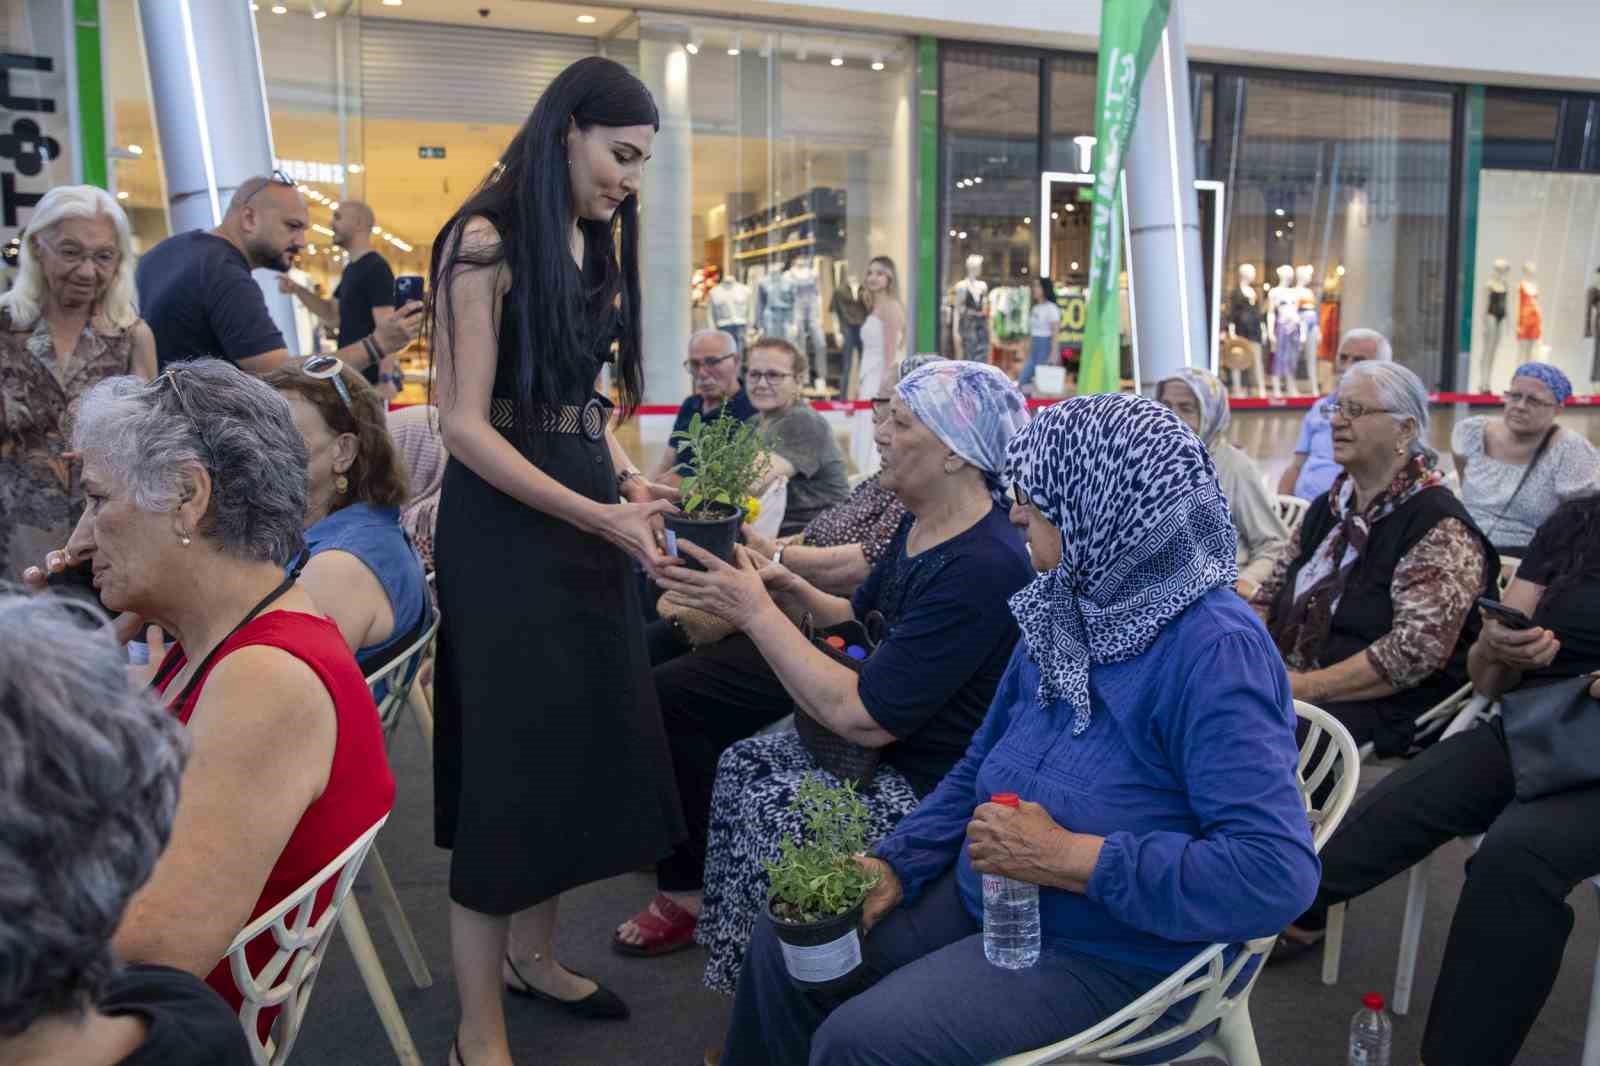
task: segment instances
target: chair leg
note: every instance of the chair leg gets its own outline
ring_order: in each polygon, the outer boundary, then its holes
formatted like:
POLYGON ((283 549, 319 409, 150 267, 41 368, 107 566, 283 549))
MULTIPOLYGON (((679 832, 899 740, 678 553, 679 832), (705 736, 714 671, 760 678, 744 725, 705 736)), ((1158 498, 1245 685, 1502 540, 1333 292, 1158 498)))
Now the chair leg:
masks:
POLYGON ((1226 1012, 1221 1019, 1215 1038, 1216 1043, 1222 1048, 1227 1066, 1261 1066, 1261 1059, 1254 1035, 1247 999, 1232 1010, 1226 1012))
POLYGON ((1417 964, 1423 920, 1425 914, 1432 855, 1413 866, 1409 872, 1406 901, 1391 1009, 1394 1014, 1402 1016, 1408 1013, 1417 964))
POLYGON ((355 896, 352 892, 346 898, 339 917, 339 923, 361 976, 401 1066, 422 1066, 422 1062, 375 950, 355 896))
POLYGON ((433 748, 434 726, 432 710, 431 689, 425 688, 419 683, 414 683, 407 697, 407 704, 426 750, 431 758, 433 748))
POLYGON ((1339 903, 1329 907, 1325 924, 1322 975, 1322 983, 1326 986, 1332 986, 1338 983, 1347 904, 1339 903))
POLYGON ((412 978, 418 988, 429 988, 432 982, 430 971, 399 900, 378 849, 375 843, 368 855, 363 871, 370 875, 376 900, 397 943, 412 978))
MULTIPOLYGON (((1600 957, 1597 957, 1594 973, 1591 978, 1591 991, 1582 1058, 1582 1066, 1600 1066, 1600 957)), ((1600 879, 1592 882, 1600 896, 1600 879)))

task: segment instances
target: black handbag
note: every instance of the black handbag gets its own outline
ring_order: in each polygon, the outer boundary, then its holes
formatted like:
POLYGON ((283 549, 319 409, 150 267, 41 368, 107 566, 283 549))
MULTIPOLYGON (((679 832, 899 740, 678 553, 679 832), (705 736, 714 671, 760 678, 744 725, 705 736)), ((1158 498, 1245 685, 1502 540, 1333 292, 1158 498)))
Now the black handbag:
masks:
MULTIPOLYGON (((802 744, 817 766, 862 792, 871 786, 880 759, 881 749, 864 746, 840 736, 814 718, 797 701, 794 705, 794 725, 802 744)), ((852 620, 818 631, 810 614, 803 616, 800 628, 816 648, 833 660, 858 673, 882 639, 883 617, 874 610, 868 614, 864 623, 852 620), (861 649, 860 657, 848 653, 852 647, 861 649)))
POLYGON ((1600 703, 1588 693, 1594 678, 1585 676, 1509 692, 1500 697, 1501 715, 1513 773, 1516 798, 1522 802, 1600 782, 1600 703))

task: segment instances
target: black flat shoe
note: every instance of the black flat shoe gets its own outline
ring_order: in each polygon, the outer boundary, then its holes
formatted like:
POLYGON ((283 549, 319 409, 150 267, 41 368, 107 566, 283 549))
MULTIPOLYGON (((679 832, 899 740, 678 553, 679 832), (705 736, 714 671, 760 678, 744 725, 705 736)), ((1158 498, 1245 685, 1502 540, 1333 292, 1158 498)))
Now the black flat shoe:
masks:
MULTIPOLYGON (((506 982, 505 987, 512 994, 519 997, 554 1005, 577 1017, 590 1020, 624 1020, 630 1016, 629 1008, 619 997, 596 981, 596 991, 579 1000, 564 1000, 536 989, 524 978, 508 954, 505 961, 519 984, 506 982)), ((575 971, 569 971, 575 976, 589 980, 595 980, 575 971)))
POLYGON ((1307 941, 1283 935, 1280 935, 1265 960, 1265 965, 1281 965, 1310 953, 1322 947, 1323 939, 1320 935, 1314 939, 1307 941))

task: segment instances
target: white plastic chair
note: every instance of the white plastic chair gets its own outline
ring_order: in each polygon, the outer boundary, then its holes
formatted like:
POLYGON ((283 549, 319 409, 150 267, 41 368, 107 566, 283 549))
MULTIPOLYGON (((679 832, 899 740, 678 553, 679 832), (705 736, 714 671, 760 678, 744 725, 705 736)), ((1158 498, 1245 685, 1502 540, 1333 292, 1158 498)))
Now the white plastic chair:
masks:
MULTIPOLYGON (((1043 1066, 1047 1064, 1117 1062, 1175 1044, 1216 1023, 1216 1032, 1170 1063, 1218 1057, 1231 1066, 1262 1066, 1249 1014, 1249 997, 1264 960, 1276 940, 1276 935, 1250 940, 1229 963, 1224 956, 1232 944, 1212 944, 1162 983, 1096 1026, 1050 1046, 997 1060, 989 1066, 1043 1066), (1194 1004, 1186 1022, 1153 1036, 1142 1035, 1175 1005, 1193 999, 1194 1004), (1241 990, 1229 991, 1247 966, 1256 967, 1241 990)), ((1312 705, 1295 700, 1295 713, 1309 725, 1297 767, 1300 788, 1312 828, 1313 846, 1319 852, 1353 802, 1359 775, 1359 760, 1352 736, 1333 716, 1312 705), (1312 796, 1330 779, 1336 783, 1323 808, 1313 807, 1312 796)))
MULTIPOLYGON (((286 899, 247 925, 236 937, 225 954, 232 978, 242 997, 239 1017, 256 1066, 280 1066, 287 1061, 303 1023, 309 999, 336 921, 349 932, 345 916, 358 912, 350 889, 379 831, 388 818, 385 814, 342 853, 286 899), (270 936, 276 949, 272 957, 260 968, 252 968, 245 949, 259 938, 270 936), (277 1008, 278 1013, 264 1042, 259 1035, 260 1012, 277 1008), (318 893, 331 881, 335 882, 331 895, 320 914, 316 914, 318 893)), ((411 1062, 420 1062, 413 1046, 410 1050, 411 1062)))
POLYGON ((1287 529, 1292 532, 1299 526, 1309 508, 1311 501, 1290 495, 1279 494, 1275 497, 1278 514, 1287 529))

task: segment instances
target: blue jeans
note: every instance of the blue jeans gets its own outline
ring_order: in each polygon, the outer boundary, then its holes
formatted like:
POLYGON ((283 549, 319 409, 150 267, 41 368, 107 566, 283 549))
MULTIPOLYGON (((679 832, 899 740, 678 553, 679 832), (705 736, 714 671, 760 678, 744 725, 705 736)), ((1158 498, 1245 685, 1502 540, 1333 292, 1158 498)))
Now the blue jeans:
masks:
MULTIPOLYGON (((929 887, 918 901, 890 912, 863 942, 863 961, 847 999, 804 990, 790 981, 770 919, 760 917, 744 960, 723 1058, 723 1066, 951 1066, 983 1063, 1061 1040, 1101 1021, 1159 983, 1167 975, 1086 956, 1046 942, 1034 968, 1012 971, 989 964, 983 953, 981 928, 962 903, 953 869, 929 887)), ((1167 1061, 1203 1039, 1198 1035, 1159 1053, 1158 1061, 1167 1061)), ((1184 1018, 1188 1008, 1182 1005, 1169 1013, 1184 1018)))
MULTIPOLYGON (((847 394, 852 387, 852 379, 856 371, 858 360, 862 352, 861 326, 855 326, 841 322, 841 367, 840 388, 841 394, 847 394)), ((855 397, 859 399, 870 399, 873 397, 855 397)))
POLYGON ((1036 368, 1040 365, 1053 365, 1055 354, 1053 337, 1031 336, 1029 351, 1025 364, 1018 381, 1018 386, 1027 385, 1034 380, 1036 368))

